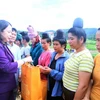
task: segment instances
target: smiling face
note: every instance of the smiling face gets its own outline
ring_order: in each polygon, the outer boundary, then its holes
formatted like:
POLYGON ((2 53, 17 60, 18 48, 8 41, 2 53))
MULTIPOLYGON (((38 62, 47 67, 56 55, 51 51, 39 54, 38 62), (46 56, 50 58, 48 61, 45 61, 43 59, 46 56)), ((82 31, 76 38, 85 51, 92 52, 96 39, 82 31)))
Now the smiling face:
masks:
POLYGON ((98 32, 97 30, 96 37, 96 47, 99 53, 100 51, 100 29, 98 32))
POLYGON ((10 42, 15 42, 17 34, 15 31, 12 31, 12 36, 10 40, 10 42))
POLYGON ((1 34, 1 38, 4 43, 7 42, 9 42, 11 40, 12 34, 12 28, 9 24, 8 27, 5 28, 0 34, 1 34))

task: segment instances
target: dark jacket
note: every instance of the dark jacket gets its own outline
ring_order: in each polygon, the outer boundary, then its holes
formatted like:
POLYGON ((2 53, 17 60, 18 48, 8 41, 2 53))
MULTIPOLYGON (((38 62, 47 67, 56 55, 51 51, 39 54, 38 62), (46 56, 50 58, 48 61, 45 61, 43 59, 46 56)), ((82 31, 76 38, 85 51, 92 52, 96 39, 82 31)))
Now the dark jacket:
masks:
POLYGON ((41 45, 40 42, 38 43, 33 47, 31 47, 30 55, 31 55, 33 62, 33 63, 35 66, 38 65, 38 59, 41 54, 43 50, 41 45))

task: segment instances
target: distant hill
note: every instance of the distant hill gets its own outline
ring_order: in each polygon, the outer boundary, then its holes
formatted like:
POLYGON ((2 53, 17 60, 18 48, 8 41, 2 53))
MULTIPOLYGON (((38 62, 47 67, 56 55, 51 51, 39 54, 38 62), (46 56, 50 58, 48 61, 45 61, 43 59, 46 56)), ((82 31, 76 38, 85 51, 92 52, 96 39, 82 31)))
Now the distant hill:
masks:
POLYGON ((90 39, 95 39, 95 35, 97 30, 97 28, 86 28, 84 29, 87 35, 87 38, 90 39))
MULTIPOLYGON (((84 28, 85 31, 87 35, 88 40, 89 39, 95 39, 95 35, 97 30, 97 28, 84 28)), ((68 29, 62 29, 66 35, 67 36, 68 29)), ((45 32, 53 32, 55 34, 56 31, 52 30, 49 30, 45 32)))
MULTIPOLYGON (((95 39, 95 34, 97 30, 97 28, 84 28, 85 31, 87 35, 88 40, 89 39, 95 39)), ((44 32, 51 33, 54 33, 55 36, 56 32, 55 30, 48 30, 44 32)), ((62 29, 64 32, 67 38, 67 35, 68 29, 62 29)), ((39 32, 40 37, 43 32, 39 32)), ((19 30, 18 33, 23 32, 19 30)), ((25 30, 24 32, 26 32, 25 30)))

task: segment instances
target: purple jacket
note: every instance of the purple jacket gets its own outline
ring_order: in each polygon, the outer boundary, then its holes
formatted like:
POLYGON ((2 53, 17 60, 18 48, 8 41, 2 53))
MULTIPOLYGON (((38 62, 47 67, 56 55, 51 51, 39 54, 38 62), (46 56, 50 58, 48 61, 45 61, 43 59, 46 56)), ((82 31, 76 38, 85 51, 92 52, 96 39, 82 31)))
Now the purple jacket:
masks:
POLYGON ((8 47, 0 42, 0 93, 4 93, 14 89, 16 88, 15 74, 17 71, 18 63, 16 62, 14 62, 14 56, 13 55, 8 48, 8 47))

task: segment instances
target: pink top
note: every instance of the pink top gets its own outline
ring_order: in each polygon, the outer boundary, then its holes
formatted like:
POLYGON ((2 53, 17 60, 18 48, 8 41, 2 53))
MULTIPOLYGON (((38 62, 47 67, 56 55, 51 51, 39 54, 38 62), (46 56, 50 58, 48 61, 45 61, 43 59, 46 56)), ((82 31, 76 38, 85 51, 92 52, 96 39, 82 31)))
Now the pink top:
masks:
MULTIPOLYGON (((44 67, 44 66, 48 66, 50 62, 51 56, 51 51, 49 50, 47 51, 42 52, 42 53, 39 58, 38 61, 38 65, 40 65, 44 67)), ((45 74, 41 73, 41 79, 42 79, 46 80, 47 78, 45 74)))

